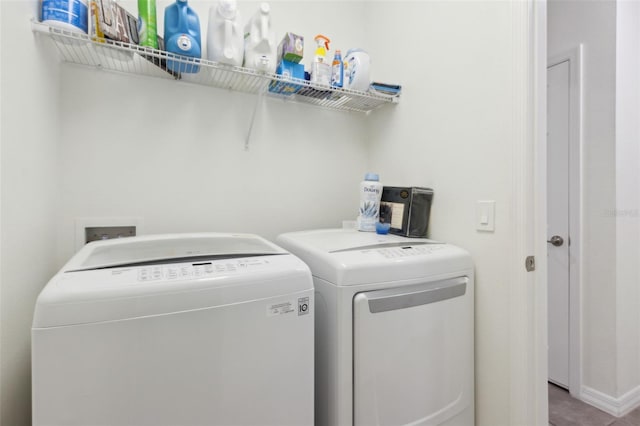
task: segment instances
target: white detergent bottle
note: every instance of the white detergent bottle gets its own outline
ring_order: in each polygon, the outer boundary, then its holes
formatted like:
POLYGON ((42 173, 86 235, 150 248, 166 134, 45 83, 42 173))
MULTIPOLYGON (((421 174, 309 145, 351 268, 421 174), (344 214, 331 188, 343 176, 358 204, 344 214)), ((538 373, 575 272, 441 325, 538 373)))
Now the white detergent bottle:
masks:
POLYGON ((259 10, 254 15, 246 25, 244 31, 244 44, 245 48, 244 55, 244 67, 250 68, 263 72, 274 73, 276 68, 276 50, 275 35, 271 27, 270 16, 270 7, 268 3, 261 3, 259 10))
POLYGON ((378 174, 372 173, 368 173, 365 176, 365 180, 360 185, 360 203, 359 214, 357 220, 357 228, 359 231, 376 232, 376 225, 379 220, 380 203, 382 194, 383 185, 379 182, 379 178, 378 174))
POLYGON ((212 6, 209 11, 208 29, 207 36, 207 59, 217 62, 238 66, 242 65, 244 54, 244 40, 240 24, 240 13, 237 9, 237 4, 236 0, 220 0, 217 6, 212 6))

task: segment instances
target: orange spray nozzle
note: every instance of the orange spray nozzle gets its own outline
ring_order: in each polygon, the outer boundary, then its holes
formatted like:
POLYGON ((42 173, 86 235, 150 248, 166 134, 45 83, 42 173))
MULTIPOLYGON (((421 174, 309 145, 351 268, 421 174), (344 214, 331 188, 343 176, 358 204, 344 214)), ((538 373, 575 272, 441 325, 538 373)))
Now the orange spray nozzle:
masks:
POLYGON ((320 42, 324 42, 324 46, 326 50, 330 50, 329 47, 330 39, 323 35, 319 34, 314 37, 314 39, 320 46, 320 42))

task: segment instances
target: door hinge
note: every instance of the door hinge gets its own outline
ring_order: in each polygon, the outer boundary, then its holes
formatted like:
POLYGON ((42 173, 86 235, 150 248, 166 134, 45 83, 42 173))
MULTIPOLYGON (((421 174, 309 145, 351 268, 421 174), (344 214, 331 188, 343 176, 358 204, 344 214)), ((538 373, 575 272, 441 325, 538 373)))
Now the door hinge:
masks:
POLYGON ((535 271, 535 257, 533 256, 527 256, 525 260, 525 265, 527 272, 530 272, 535 271))

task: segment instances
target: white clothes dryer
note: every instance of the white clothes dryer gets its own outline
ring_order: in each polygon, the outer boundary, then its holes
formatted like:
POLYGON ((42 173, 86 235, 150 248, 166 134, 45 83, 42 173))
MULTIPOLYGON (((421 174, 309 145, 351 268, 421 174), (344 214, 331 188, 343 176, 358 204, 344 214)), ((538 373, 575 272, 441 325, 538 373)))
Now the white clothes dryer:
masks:
POLYGON ((184 234, 128 238, 88 243, 50 280, 37 299, 32 330, 33 425, 136 425, 313 425, 313 289, 310 271, 302 261, 273 244, 257 236, 240 234, 184 234))
POLYGON ((280 235, 275 242, 304 260, 311 269, 315 286, 316 352, 315 382, 316 386, 316 426, 433 425, 472 426, 474 422, 474 284, 472 259, 467 252, 457 247, 428 240, 339 229, 297 232, 280 235))

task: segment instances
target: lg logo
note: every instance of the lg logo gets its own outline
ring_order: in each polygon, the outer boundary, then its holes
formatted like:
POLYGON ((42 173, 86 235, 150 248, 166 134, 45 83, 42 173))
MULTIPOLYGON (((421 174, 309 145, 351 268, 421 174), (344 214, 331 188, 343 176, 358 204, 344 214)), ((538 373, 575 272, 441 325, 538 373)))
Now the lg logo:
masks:
POLYGON ((309 297, 305 297, 303 298, 299 298, 298 301, 298 316, 304 315, 308 314, 310 309, 309 302, 309 297))

